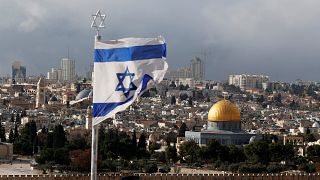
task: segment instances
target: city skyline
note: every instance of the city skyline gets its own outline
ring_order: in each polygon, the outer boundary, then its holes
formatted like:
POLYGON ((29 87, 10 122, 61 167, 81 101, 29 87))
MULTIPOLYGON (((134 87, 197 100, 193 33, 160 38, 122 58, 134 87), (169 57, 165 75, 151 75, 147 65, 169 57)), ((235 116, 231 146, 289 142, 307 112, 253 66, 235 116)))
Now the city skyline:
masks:
POLYGON ((11 74, 7 67, 15 60, 21 61, 28 69, 28 74, 45 74, 51 67, 55 67, 70 48, 70 57, 76 60, 78 72, 85 74, 93 58, 93 44, 95 32, 90 28, 91 16, 98 8, 106 14, 106 29, 101 32, 102 39, 116 39, 126 37, 151 37, 162 35, 166 38, 168 49, 168 62, 171 70, 185 64, 195 56, 202 56, 197 52, 205 50, 208 52, 206 64, 207 68, 206 79, 226 79, 228 74, 256 74, 260 73, 270 75, 273 80, 292 81, 298 78, 319 81, 317 76, 320 53, 319 49, 320 45, 318 33, 320 26, 317 22, 320 13, 317 8, 320 2, 316 1, 277 1, 273 0, 260 2, 242 1, 231 1, 227 2, 215 1, 189 2, 173 2, 169 1, 151 2, 143 0, 135 1, 124 1, 120 3, 116 1, 110 1, 106 2, 101 0, 80 3, 75 1, 64 2, 59 0, 54 2, 14 1, 5 1, 0 8, 3 13, 8 15, 1 18, 0 32, 3 36, 0 45, 0 57, 2 64, 0 69, 1 75, 11 74))

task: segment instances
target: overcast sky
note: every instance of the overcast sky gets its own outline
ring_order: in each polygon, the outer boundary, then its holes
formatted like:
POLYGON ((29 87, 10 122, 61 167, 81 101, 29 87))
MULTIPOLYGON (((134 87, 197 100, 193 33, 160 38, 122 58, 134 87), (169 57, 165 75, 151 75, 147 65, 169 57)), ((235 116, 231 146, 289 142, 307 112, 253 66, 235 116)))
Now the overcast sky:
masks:
POLYGON ((156 37, 160 35, 165 36, 167 43, 167 60, 171 69, 187 65, 194 56, 204 57, 200 52, 207 51, 206 70, 206 78, 214 80, 225 80, 229 74, 248 73, 269 75, 272 80, 293 81, 298 78, 308 80, 320 81, 320 0, 260 0, 203 0, 199 1, 173 0, 42 0, 1 0, 0 11, 0 75, 10 74, 12 61, 19 60, 26 66, 28 75, 45 74, 52 67, 59 67, 61 58, 67 56, 68 47, 70 52, 70 57, 76 60, 78 74, 85 74, 93 56, 93 44, 95 32, 90 27, 92 16, 98 9, 107 14, 106 23, 107 28, 101 31, 102 39, 114 39, 126 37, 156 37))

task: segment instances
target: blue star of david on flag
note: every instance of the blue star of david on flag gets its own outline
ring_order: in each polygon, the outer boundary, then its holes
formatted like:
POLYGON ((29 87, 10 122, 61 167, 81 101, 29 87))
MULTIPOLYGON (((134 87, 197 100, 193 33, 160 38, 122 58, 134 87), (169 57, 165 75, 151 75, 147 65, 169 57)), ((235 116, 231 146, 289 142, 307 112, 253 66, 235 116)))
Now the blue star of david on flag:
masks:
POLYGON ((124 73, 117 73, 116 72, 117 76, 119 82, 116 88, 116 91, 122 91, 126 97, 128 97, 130 93, 130 91, 135 90, 137 90, 137 88, 132 81, 133 81, 133 79, 135 75, 135 73, 131 73, 128 68, 127 66, 126 69, 124 73), (127 88, 125 84, 124 85, 124 80, 125 80, 127 76, 128 77, 130 81, 128 86, 127 84, 127 88))

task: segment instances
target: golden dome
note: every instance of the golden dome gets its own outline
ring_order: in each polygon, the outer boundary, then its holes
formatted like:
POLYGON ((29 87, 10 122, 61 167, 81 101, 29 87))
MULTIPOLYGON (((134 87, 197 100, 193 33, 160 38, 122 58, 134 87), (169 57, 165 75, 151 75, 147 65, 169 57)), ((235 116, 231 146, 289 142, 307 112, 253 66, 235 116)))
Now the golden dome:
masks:
POLYGON ((213 105, 210 110, 208 114, 208 120, 211 121, 240 121, 240 112, 236 105, 227 100, 221 100, 213 105))

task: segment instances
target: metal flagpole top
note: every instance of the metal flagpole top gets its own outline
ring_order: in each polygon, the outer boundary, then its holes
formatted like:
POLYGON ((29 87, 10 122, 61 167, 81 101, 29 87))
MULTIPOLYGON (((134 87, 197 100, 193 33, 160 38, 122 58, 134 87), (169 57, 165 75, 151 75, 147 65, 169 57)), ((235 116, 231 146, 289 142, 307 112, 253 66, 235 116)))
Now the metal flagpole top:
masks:
POLYGON ((100 34, 100 30, 101 28, 105 28, 105 24, 104 23, 106 16, 104 13, 103 15, 99 9, 96 13, 97 14, 92 15, 93 21, 92 19, 91 28, 92 28, 96 29, 97 33, 96 36, 96 40, 100 40, 101 38, 100 34))

